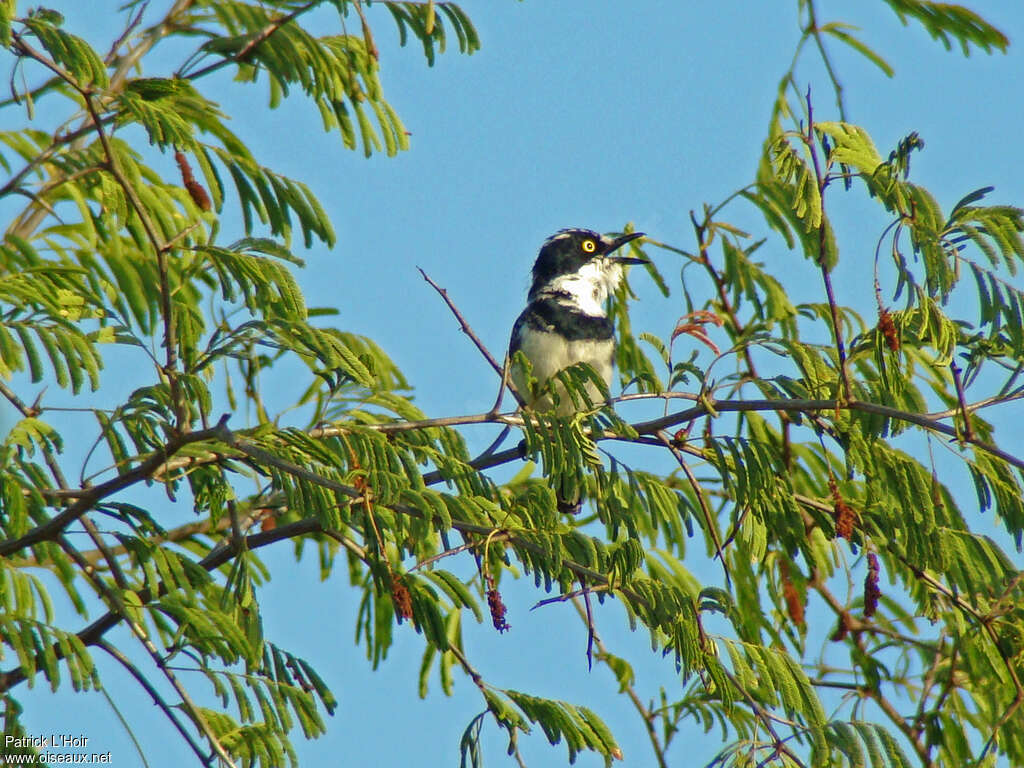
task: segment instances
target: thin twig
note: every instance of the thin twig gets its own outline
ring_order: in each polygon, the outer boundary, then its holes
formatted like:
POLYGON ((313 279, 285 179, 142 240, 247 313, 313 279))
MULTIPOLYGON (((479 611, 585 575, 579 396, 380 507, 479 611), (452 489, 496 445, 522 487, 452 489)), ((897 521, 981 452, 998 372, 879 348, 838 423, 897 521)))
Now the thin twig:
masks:
POLYGON ((171 707, 167 703, 145 675, 121 652, 105 640, 101 638, 93 644, 104 651, 125 668, 129 673, 151 697, 153 701, 171 722, 202 763, 209 768, 213 768, 214 763, 212 757, 206 755, 187 729, 179 720, 171 707))
POLYGON ((417 267, 424 280, 440 295, 460 324, 460 328, 471 340, 500 378, 503 376, 503 368, 494 357, 475 333, 449 296, 447 290, 441 287, 421 268, 417 267))
POLYGON ((62 549, 88 577, 94 588, 111 610, 125 620, 134 636, 142 645, 177 693, 185 710, 190 716, 197 727, 206 737, 222 765, 235 768, 234 762, 198 707, 192 699, 188 691, 166 663, 144 627, 132 617, 119 593, 108 588, 76 549, 72 547, 65 537, 61 536, 56 540, 62 549))
MULTIPOLYGON (((944 434, 955 439, 961 439, 957 430, 925 414, 917 414, 882 405, 859 400, 845 402, 833 399, 813 400, 796 400, 765 400, 715 401, 714 408, 717 413, 728 412, 773 410, 800 411, 821 411, 850 410, 880 415, 944 434)), ((689 421, 709 413, 706 405, 700 404, 692 408, 653 420, 632 424, 633 428, 641 434, 655 434, 658 430, 689 421)), ((976 438, 965 441, 1001 459, 1014 466, 1024 470, 1024 459, 1015 456, 989 443, 976 438)))
POLYGON ((668 448, 686 476, 700 504, 708 532, 716 549, 716 555, 722 564, 727 588, 731 587, 732 580, 716 524, 700 484, 683 457, 682 453, 673 443, 671 439, 664 430, 659 430, 656 435, 666 448, 668 448))
MULTIPOLYGON (((729 297, 727 282, 718 272, 713 265, 709 253, 710 242, 706 237, 708 225, 712 223, 709 219, 711 214, 710 210, 702 223, 698 221, 695 214, 691 210, 690 217, 697 242, 699 253, 697 260, 704 268, 715 287, 719 304, 728 318, 732 328, 732 339, 742 338, 746 330, 745 326, 740 319, 736 308, 729 297)), ((758 377, 749 346, 742 346, 741 352, 746 370, 746 375, 742 378, 753 380, 758 377)))
POLYGON ((579 589, 557 595, 553 597, 540 600, 530 607, 530 611, 543 607, 572 600, 583 595, 585 591, 590 593, 599 592, 606 592, 610 591, 610 587, 606 585, 593 587, 586 586, 579 589))
POLYGON ((108 91, 112 93, 120 91, 126 79, 136 70, 138 63, 149 50, 172 32, 180 28, 179 16, 187 11, 196 0, 176 0, 161 20, 149 27, 141 33, 139 41, 123 55, 116 57, 108 63, 117 65, 110 78, 110 86, 108 91))
POLYGON ((974 440, 974 433, 970 418, 970 414, 967 406, 960 368, 955 361, 950 363, 950 370, 953 378, 959 406, 964 424, 964 433, 965 439, 969 442, 974 440))
POLYGON ((339 543, 346 549, 356 555, 359 559, 368 564, 370 563, 370 556, 366 548, 361 546, 351 539, 337 531, 333 529, 325 529, 324 533, 331 538, 339 543))
MULTIPOLYGON (((834 399, 804 400, 752 399, 748 400, 714 401, 712 407, 716 413, 755 411, 798 412, 808 414, 849 410, 875 414, 908 423, 958 439, 964 437, 956 429, 940 421, 960 411, 918 414, 866 401, 842 402, 834 399)), ((660 431, 710 414, 707 403, 700 403, 690 408, 655 419, 630 424, 639 436, 622 436, 608 430, 594 439, 624 441, 642 445, 664 445, 655 435, 660 431)), ((496 414, 483 413, 457 417, 447 417, 415 421, 360 425, 360 429, 373 429, 389 433, 445 426, 498 423, 513 426, 523 425, 522 417, 515 414, 496 414)), ((169 460, 152 473, 152 477, 161 477, 169 473, 227 460, 229 456, 215 452, 203 455, 194 455, 169 460)), ((466 464, 470 469, 483 470, 521 459, 523 454, 519 448, 512 448, 499 453, 482 455, 466 464)), ((1024 460, 976 437, 966 442, 1024 471, 1024 460)), ((39 490, 45 498, 56 500, 80 499, 94 488, 84 489, 59 488, 39 490)), ((315 438, 327 438, 345 434, 349 431, 344 425, 312 428, 307 434, 315 438)), ((656 399, 678 395, 682 393, 651 393, 653 394, 624 396, 612 402, 641 399, 656 399)), ((447 476, 435 469, 422 475, 425 484, 432 485, 445 480, 447 476)), ((993 406, 995 402, 989 399, 968 406, 969 409, 993 406)), ((215 428, 204 433, 216 438, 215 428)), ((1011 399, 1018 399, 1023 395, 1015 393, 1011 399)), ((681 399, 693 400, 693 395, 681 399)), ((4 552, 0 543, 0 556, 4 552)))
POLYGON ((480 546, 484 542, 472 541, 468 541, 461 545, 447 549, 444 549, 440 552, 424 559, 418 562, 408 570, 414 571, 430 565, 440 560, 480 546))
POLYGON ((174 454, 189 444, 219 438, 226 423, 227 416, 224 416, 215 428, 172 437, 167 444, 134 468, 102 484, 83 489, 76 502, 60 513, 17 538, 0 541, 0 557, 7 557, 21 549, 54 537, 85 514, 103 499, 142 480, 148 479, 174 454))
POLYGON ((972 413, 977 410, 997 405, 1000 405, 1024 398, 1024 388, 1004 395, 997 395, 977 401, 973 403, 969 403, 964 406, 958 404, 957 407, 935 412, 928 413, 926 417, 936 420, 948 418, 965 412, 972 413))
POLYGON ((32 418, 39 415, 43 409, 33 406, 29 406, 22 401, 18 395, 0 379, 0 394, 4 397, 26 418, 32 418))
MULTIPOLYGON (((947 684, 955 678, 954 672, 957 650, 954 644, 948 651, 945 646, 946 633, 944 629, 935 644, 935 650, 932 661, 924 676, 919 696, 919 700, 911 727, 916 739, 920 738, 925 730, 926 707, 931 697, 931 692, 935 684, 940 668, 945 667, 948 658, 949 664, 949 674, 944 676, 947 684)), ((938 707, 934 707, 935 711, 938 711, 938 707)), ((944 693, 940 690, 940 696, 944 693)))
MULTIPOLYGON (((215 428, 175 438, 178 444, 194 442, 212 432, 223 442, 249 457, 287 473, 346 496, 360 504, 364 494, 353 487, 342 484, 275 456, 236 437, 227 427, 225 416, 215 428)), ((241 546, 251 550, 279 541, 307 534, 325 532, 318 521, 308 518, 272 530, 246 536, 242 542, 229 541, 213 549, 198 565, 210 572, 237 555, 241 546)), ((544 555, 545 548, 532 540, 516 536, 500 528, 453 520, 450 526, 462 533, 494 538, 500 536, 514 545, 544 555)), ((91 490, 92 494, 69 509, 75 509, 81 505, 86 509, 92 506, 97 498, 106 496, 113 483, 119 483, 118 488, 127 486, 150 474, 160 458, 156 456, 136 469, 131 478, 122 477, 91 490)), ((112 610, 79 632, 78 637, 84 645, 91 645, 122 620, 122 614, 112 610)), ((577 578, 607 589, 608 579, 600 572, 571 560, 563 559, 562 566, 577 578)), ((392 511, 412 517, 429 520, 435 525, 442 525, 442 521, 429 513, 403 504, 387 504, 392 511)), ((0 693, 25 680, 25 674, 19 667, 0 674, 0 693)), ((636 606, 650 608, 649 600, 626 586, 619 586, 614 590, 636 606)), ((136 592, 143 605, 156 598, 147 588, 136 592)), ((41 540, 49 536, 31 532, 21 539, 0 545, 0 556, 4 549, 32 535, 41 540)), ((52 649, 58 659, 64 654, 58 645, 52 649)), ((56 517, 45 525, 52 526, 56 517)), ((84 512, 77 512, 74 519, 84 512)), ((92 567, 86 562, 83 567, 92 567)))
MULTIPOLYGON (((656 715, 642 702, 631 681, 625 681, 621 686, 632 702, 634 707, 642 719, 653 749, 659 768, 669 768, 665 755, 665 747, 661 742, 655 726, 656 715)), ((598 651, 597 659, 605 663, 612 657, 599 635, 595 631, 592 636, 598 651)), ((592 622, 588 621, 587 615, 576 599, 572 601, 582 621, 592 628, 592 622)))
POLYGON ((840 379, 842 386, 841 398, 848 400, 854 398, 847 369, 847 358, 839 311, 831 279, 831 267, 825 262, 828 233, 824 209, 824 200, 826 187, 828 182, 820 167, 814 134, 813 109, 810 89, 808 85, 806 100, 808 123, 804 139, 810 155, 815 173, 821 205, 821 221, 818 226, 818 255, 817 260, 822 276, 832 321, 838 359, 840 379))
POLYGON ((586 654, 588 665, 588 671, 592 671, 593 663, 593 649, 596 636, 596 631, 590 599, 590 594, 586 582, 580 579, 583 600, 586 611, 587 637, 587 645, 586 654))
MULTIPOLYGON (((127 590, 130 586, 121 569, 116 557, 107 545, 99 531, 89 517, 85 515, 80 520, 83 527, 102 555, 115 582, 120 589, 127 590)), ((83 561, 91 565, 93 564, 83 553, 80 553, 83 561)))
POLYGON ((466 673, 480 690, 486 693, 487 685, 482 676, 470 663, 464 653, 456 646, 451 643, 446 650, 452 654, 460 664, 466 673))
POLYGON ((314 0, 289 13, 272 20, 236 53, 191 73, 176 72, 176 77, 192 80, 201 78, 231 64, 242 62, 254 52, 256 48, 267 40, 276 32, 302 14, 320 4, 321 0, 314 0))
POLYGON ((122 45, 139 25, 149 5, 149 0, 145 0, 137 9, 134 15, 129 17, 129 21, 122 32, 112 44, 108 52, 104 58, 104 62, 109 65, 115 60, 118 50, 122 45))
MULTIPOLYGON (((501 380, 495 402, 489 412, 491 414, 499 414, 505 391, 509 385, 510 363, 510 357, 506 353, 502 368, 501 380)), ((518 393, 514 391, 514 388, 510 388, 520 405, 523 404, 518 397, 518 393)))
POLYGON ((814 1, 805 3, 808 10, 808 24, 803 34, 810 34, 818 48, 822 61, 830 80, 835 94, 840 120, 846 121, 846 115, 843 94, 844 87, 835 72, 831 60, 826 51, 820 28, 817 21, 814 1))
POLYGON ((747 702, 754 715, 772 738, 773 757, 780 755, 784 755, 792 761, 793 765, 805 768, 803 761, 791 750, 785 744, 786 739, 781 738, 775 730, 773 723, 778 722, 794 728, 800 727, 797 723, 780 718, 761 706, 749 692, 747 688, 732 672, 723 668, 721 671, 734 687, 747 702))

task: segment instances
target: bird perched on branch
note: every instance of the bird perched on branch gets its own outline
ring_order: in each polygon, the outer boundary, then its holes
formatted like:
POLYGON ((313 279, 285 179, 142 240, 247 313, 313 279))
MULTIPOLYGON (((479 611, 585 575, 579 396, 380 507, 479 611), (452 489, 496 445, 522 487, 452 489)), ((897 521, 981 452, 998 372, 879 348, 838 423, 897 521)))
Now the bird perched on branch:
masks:
MULTIPOLYGON (((611 384, 615 349, 613 322, 607 316, 606 302, 623 278, 622 265, 643 263, 642 259, 620 256, 617 251, 630 242, 642 237, 644 233, 631 233, 615 237, 601 235, 588 229, 564 229, 549 237, 542 246, 532 270, 532 281, 527 305, 514 324, 510 344, 510 356, 521 350, 532 365, 532 375, 542 384, 561 370, 580 362, 589 363, 607 385, 611 384)), ((534 410, 550 410, 553 404, 548 394, 533 402, 523 367, 513 365, 511 373, 518 392, 534 410)), ((558 410, 559 415, 569 415, 575 410, 572 400, 560 388, 558 410)), ((593 385, 587 388, 592 400, 599 402, 603 397, 593 385)))
MULTIPOLYGON (((532 366, 532 374, 541 385, 560 371, 577 363, 588 363, 607 385, 611 385, 615 353, 614 326, 607 313, 606 302, 623 278, 623 265, 644 263, 643 259, 620 256, 617 252, 628 243, 642 237, 644 233, 631 233, 615 237, 602 235, 588 229, 564 229, 549 237, 543 244, 532 270, 532 281, 527 305, 514 324, 509 349, 511 357, 521 350, 532 366)), ((528 377, 523 367, 513 363, 511 373, 516 389, 529 406, 537 410, 550 410, 554 405, 550 393, 535 398, 528 385, 528 377)), ((556 413, 563 416, 572 414, 576 408, 570 396, 559 383, 554 390, 558 400, 556 413)), ((559 509, 565 513, 579 510, 579 500, 559 499, 559 509)), ((593 382, 587 384, 587 393, 593 402, 600 403, 604 396, 593 382)))

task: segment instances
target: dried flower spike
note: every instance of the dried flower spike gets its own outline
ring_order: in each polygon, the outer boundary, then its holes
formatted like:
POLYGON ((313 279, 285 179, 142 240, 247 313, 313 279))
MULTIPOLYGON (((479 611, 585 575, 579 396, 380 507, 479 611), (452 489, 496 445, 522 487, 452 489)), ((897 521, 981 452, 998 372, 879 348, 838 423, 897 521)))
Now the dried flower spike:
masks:
POLYGON ((393 575, 391 583, 391 593, 395 611, 400 621, 403 619, 411 619, 413 615, 411 595, 408 589, 404 584, 399 577, 393 575))
POLYGON ((865 579, 864 594, 864 614, 865 618, 871 618, 876 612, 881 594, 879 586, 879 573, 880 569, 878 559, 876 553, 868 553, 867 557, 868 571, 865 579))
POLYGON ((843 499, 834 478, 830 476, 829 485, 834 504, 833 515, 836 527, 836 535, 851 541, 857 520, 856 513, 843 499))
POLYGON ((501 634, 511 628, 506 622, 505 617, 507 610, 502 600, 500 593, 495 587, 487 591, 487 600, 494 628, 501 634))
POLYGON ((877 327, 882 333, 886 341, 887 347, 893 352, 898 352, 901 346, 899 335, 891 314, 888 309, 882 307, 879 311, 877 327))
POLYGON ((801 628, 805 627, 805 607, 798 591, 791 578, 788 563, 784 560, 780 560, 779 565, 783 596, 785 600, 787 609, 788 616, 794 624, 801 628))
POLYGON ((211 210, 212 206, 209 196, 203 186, 196 181, 194 177, 190 166, 186 158, 182 152, 176 151, 174 156, 179 168, 182 178, 183 185, 195 204, 203 211, 207 212, 211 210))

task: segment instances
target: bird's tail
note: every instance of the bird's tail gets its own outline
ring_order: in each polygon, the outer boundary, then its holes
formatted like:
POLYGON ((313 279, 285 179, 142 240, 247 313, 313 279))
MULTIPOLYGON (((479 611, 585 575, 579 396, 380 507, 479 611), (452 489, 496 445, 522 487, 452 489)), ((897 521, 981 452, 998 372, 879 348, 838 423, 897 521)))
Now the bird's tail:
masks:
POLYGON ((557 508, 560 514, 578 515, 581 510, 582 504, 582 498, 578 494, 572 499, 567 499, 560 492, 556 494, 557 508))

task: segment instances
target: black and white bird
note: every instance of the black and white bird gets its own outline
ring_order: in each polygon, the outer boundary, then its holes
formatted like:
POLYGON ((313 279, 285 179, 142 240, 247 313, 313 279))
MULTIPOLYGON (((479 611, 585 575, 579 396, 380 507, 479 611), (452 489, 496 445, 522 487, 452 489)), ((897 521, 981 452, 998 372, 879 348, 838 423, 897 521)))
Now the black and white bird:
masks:
MULTIPOLYGON (((622 265, 644 263, 642 259, 619 256, 617 251, 630 242, 642 237, 644 233, 631 233, 615 237, 602 235, 587 229, 564 229, 549 237, 543 244, 532 270, 532 282, 527 305, 514 324, 509 349, 511 357, 521 350, 531 363, 533 376, 542 384, 561 370, 580 362, 589 363, 607 385, 611 385, 615 352, 614 327, 607 313, 606 302, 624 277, 622 265)), ((548 394, 533 401, 522 366, 512 365, 511 374, 517 390, 530 406, 538 410, 550 410, 553 404, 548 394)), ((568 416, 575 410, 571 397, 558 390, 559 400, 557 413, 568 416)), ((604 399, 596 386, 590 385, 587 392, 595 403, 604 399)))

